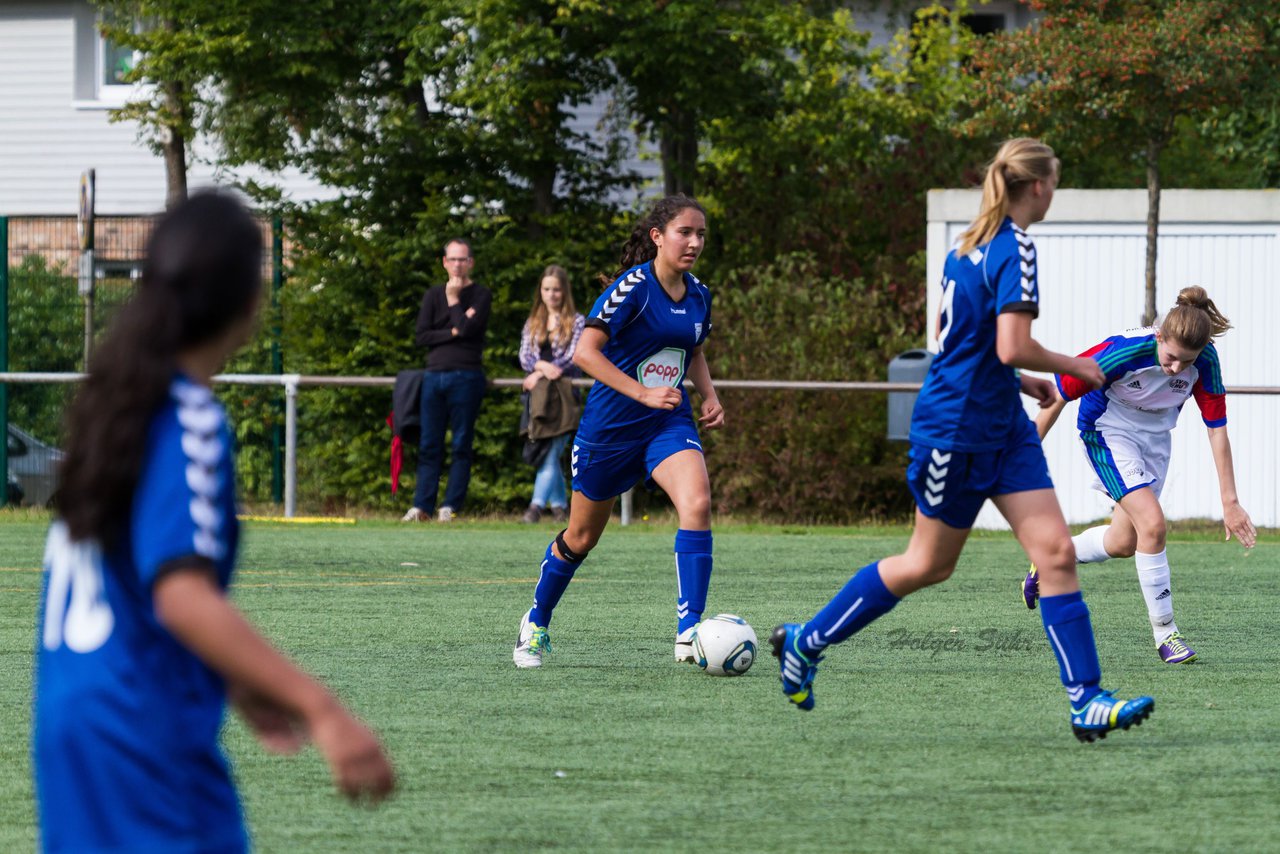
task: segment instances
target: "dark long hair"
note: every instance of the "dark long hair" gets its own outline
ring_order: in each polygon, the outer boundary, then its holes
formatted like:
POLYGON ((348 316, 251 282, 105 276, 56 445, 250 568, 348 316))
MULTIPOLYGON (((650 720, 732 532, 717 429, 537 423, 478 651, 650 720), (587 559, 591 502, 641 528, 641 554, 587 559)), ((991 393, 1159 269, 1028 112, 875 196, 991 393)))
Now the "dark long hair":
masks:
POLYGON ((106 545, 117 542, 129 517, 134 490, 141 471, 149 424, 166 397, 175 374, 177 354, 215 338, 252 311, 261 289, 262 238, 257 224, 239 202, 221 193, 207 192, 196 195, 161 217, 150 238, 142 278, 135 295, 122 309, 89 363, 89 376, 67 412, 68 448, 59 472, 57 508, 73 540, 96 539, 106 545))
POLYGON ((655 259, 657 252, 657 247, 650 236, 650 230, 656 228, 661 232, 667 224, 684 210, 692 208, 706 215, 706 211, 696 199, 681 193, 667 196, 657 202, 648 214, 637 223, 622 250, 619 269, 609 278, 600 277, 600 281, 607 287, 629 269, 637 265, 655 259))

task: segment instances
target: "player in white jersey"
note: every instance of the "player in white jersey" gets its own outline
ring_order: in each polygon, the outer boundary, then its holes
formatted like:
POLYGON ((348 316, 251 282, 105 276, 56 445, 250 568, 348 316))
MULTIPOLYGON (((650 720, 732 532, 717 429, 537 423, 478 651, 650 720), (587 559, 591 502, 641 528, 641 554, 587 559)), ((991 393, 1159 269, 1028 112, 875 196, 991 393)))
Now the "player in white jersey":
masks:
MULTIPOLYGON (((1036 428, 1043 439, 1069 400, 1081 399, 1078 427, 1086 456, 1095 473, 1094 487, 1116 502, 1111 524, 1091 528, 1074 537, 1078 563, 1102 562, 1113 557, 1135 557, 1140 586, 1147 605, 1157 651, 1162 660, 1171 664, 1192 662, 1197 655, 1181 635, 1174 620, 1172 591, 1166 549, 1166 522, 1159 500, 1168 472, 1172 430, 1187 399, 1194 396, 1206 426, 1219 479, 1225 534, 1252 548, 1257 532, 1238 500, 1226 422, 1225 393, 1214 339, 1231 327, 1201 287, 1187 287, 1179 293, 1177 303, 1159 327, 1133 330, 1111 337, 1082 354, 1096 359, 1106 372, 1106 384, 1090 392, 1071 377, 1058 377, 1059 400, 1040 414, 1036 428)), ((1034 565, 1023 582, 1024 601, 1034 609, 1038 595, 1038 574, 1034 565)))

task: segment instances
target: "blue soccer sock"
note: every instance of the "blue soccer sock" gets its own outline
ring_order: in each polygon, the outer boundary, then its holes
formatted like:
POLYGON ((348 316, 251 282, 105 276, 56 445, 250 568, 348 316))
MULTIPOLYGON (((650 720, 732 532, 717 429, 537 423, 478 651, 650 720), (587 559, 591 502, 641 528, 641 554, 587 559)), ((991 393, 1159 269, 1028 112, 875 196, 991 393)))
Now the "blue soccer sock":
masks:
POLYGON ((678 619, 677 634, 699 623, 705 608, 713 562, 712 551, 712 531, 678 529, 676 534, 674 548, 676 560, 677 584, 677 615, 678 619))
POLYGON ((1060 677, 1074 708, 1081 708, 1101 691, 1099 687, 1101 675, 1089 611, 1081 593, 1077 591, 1072 593, 1040 597, 1040 609, 1045 630, 1060 667, 1060 677))
POLYGON ((798 641, 801 652, 808 656, 820 654, 828 645, 844 641, 876 619, 892 610, 900 600, 889 591, 881 579, 878 561, 859 570, 824 608, 803 626, 798 641))
POLYGON ((544 628, 548 626, 554 609, 560 600, 581 562, 576 563, 563 560, 554 553, 552 546, 549 543, 541 568, 541 573, 534 593, 534 604, 529 617, 531 623, 544 628))

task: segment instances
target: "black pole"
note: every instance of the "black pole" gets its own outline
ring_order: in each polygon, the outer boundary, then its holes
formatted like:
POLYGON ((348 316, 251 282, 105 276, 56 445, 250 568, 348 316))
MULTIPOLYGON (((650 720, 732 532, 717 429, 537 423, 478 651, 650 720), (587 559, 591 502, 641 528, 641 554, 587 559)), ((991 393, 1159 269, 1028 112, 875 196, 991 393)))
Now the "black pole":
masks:
MULTIPOLYGON (((9 283, 8 218, 0 215, 0 372, 7 372, 9 368, 8 358, 9 342, 9 283)), ((4 441, 0 446, 0 470, 4 470, 6 481, 4 487, 0 491, 0 509, 8 504, 8 384, 0 381, 0 432, 4 433, 4 441)))

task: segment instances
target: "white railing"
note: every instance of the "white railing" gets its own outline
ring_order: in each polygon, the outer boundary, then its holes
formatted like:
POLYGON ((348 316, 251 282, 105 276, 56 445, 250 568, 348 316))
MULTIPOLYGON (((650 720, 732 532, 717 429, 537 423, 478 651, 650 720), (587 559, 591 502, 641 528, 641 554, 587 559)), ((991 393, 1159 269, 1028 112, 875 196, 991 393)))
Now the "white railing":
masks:
MULTIPOLYGON (((297 396, 299 387, 394 387, 395 377, 353 377, 291 374, 222 374, 214 377, 215 382, 222 384, 269 386, 283 386, 285 398, 284 516, 289 519, 296 515, 297 491, 297 396)), ((742 389, 805 391, 880 392, 916 392, 921 388, 920 383, 886 382, 841 382, 715 379, 717 390, 742 389)), ((31 384, 80 382, 86 377, 85 373, 0 372, 0 383, 31 384)), ((1233 395, 1280 395, 1280 387, 1268 386, 1227 387, 1226 392, 1233 395)), ((499 388, 520 388, 523 378, 495 378, 488 381, 491 386, 499 388)), ((622 525, 631 522, 631 495, 628 491, 621 501, 622 525)), ((595 382, 590 379, 574 379, 574 385, 588 387, 595 382)))

